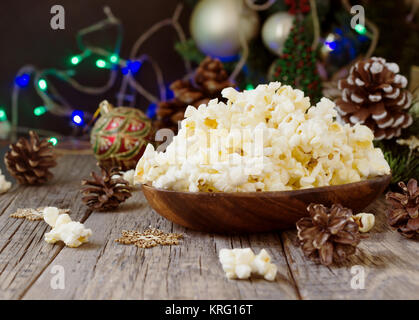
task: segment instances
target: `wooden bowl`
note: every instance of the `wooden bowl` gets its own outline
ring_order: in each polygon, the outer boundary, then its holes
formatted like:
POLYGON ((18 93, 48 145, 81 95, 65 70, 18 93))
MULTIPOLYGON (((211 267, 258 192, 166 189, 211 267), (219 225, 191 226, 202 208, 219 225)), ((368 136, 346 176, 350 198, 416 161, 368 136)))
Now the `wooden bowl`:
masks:
POLYGON ((294 227, 296 222, 301 218, 308 215, 306 208, 311 202, 320 203, 329 206, 335 203, 340 203, 344 206, 350 208, 356 213, 363 209, 379 196, 390 183, 391 175, 386 175, 371 179, 348 184, 289 191, 263 192, 241 192, 229 193, 181 192, 154 188, 147 185, 142 185, 142 190, 151 207, 162 216, 175 223, 194 230, 209 232, 225 232, 229 233, 252 232, 261 232, 286 229, 294 227))

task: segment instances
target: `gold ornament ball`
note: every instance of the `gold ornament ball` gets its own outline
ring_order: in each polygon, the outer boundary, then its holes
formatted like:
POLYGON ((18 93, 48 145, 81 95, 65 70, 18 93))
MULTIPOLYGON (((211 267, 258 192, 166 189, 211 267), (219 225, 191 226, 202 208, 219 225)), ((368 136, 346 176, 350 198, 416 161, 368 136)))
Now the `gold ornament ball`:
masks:
POLYGON ((195 7, 190 20, 190 28, 193 39, 200 50, 204 53, 211 56, 224 57, 232 56, 238 53, 241 47, 240 36, 247 42, 257 35, 259 28, 259 18, 257 13, 247 7, 244 0, 201 0, 195 7))
POLYGON ((277 55, 281 55, 283 51, 284 44, 289 34, 293 24, 294 18, 292 15, 286 12, 277 12, 269 17, 265 22, 262 28, 262 39, 265 46, 273 53, 277 55))

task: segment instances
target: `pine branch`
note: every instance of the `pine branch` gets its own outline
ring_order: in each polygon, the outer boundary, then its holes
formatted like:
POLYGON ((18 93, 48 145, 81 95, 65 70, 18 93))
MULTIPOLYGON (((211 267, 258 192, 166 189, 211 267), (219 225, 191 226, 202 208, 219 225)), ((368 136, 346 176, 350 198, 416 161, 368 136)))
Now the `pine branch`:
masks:
POLYGON ((188 39, 185 43, 178 41, 180 42, 175 43, 175 50, 185 59, 191 62, 198 64, 205 58, 205 56, 197 47, 193 39, 188 39))
POLYGON ((392 174, 391 186, 396 186, 399 181, 407 182, 410 178, 414 178, 417 180, 419 177, 419 152, 412 152, 406 147, 396 144, 395 140, 385 142, 379 141, 375 141, 375 146, 381 148, 383 152, 385 158, 391 168, 392 174))

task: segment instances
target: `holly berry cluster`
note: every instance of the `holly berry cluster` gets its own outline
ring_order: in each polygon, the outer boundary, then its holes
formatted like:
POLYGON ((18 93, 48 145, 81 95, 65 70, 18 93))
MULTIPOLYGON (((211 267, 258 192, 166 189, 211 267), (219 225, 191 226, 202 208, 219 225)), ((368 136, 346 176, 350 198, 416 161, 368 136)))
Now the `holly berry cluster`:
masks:
POLYGON ((310 7, 309 0, 285 0, 285 2, 289 7, 289 8, 288 12, 293 15, 300 13, 304 14, 309 12, 310 11, 310 7))

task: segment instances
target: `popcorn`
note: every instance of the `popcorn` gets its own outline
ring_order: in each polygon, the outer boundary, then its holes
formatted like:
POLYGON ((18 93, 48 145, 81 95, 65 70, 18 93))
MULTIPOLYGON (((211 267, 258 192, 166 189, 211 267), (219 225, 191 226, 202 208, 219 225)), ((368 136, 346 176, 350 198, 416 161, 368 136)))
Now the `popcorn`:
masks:
POLYGON ((248 265, 242 264, 238 264, 240 265, 236 265, 235 270, 234 270, 236 275, 238 279, 247 279, 250 277, 251 273, 251 267, 248 265))
POLYGON ((45 207, 43 210, 43 217, 45 222, 52 227, 54 227, 56 223, 56 221, 60 213, 59 214, 59 209, 55 207, 45 207))
POLYGON ((11 187, 11 182, 7 181, 5 177, 0 170, 0 194, 7 192, 11 187))
POLYGON ((271 265, 270 263, 269 263, 271 259, 269 255, 266 251, 265 249, 262 249, 252 262, 253 268, 258 274, 262 275, 266 274, 271 265))
POLYGON ((135 171, 136 170, 132 169, 124 172, 121 171, 122 175, 121 177, 121 174, 116 174, 112 175, 112 178, 115 179, 121 178, 127 181, 129 185, 130 186, 134 186, 134 175, 135 171))
POLYGON ((358 124, 352 126, 348 124, 342 125, 335 120, 338 116, 333 102, 323 97, 315 106, 310 106, 310 101, 302 91, 293 89, 289 86, 283 86, 278 82, 273 82, 267 85, 259 85, 256 89, 239 92, 232 88, 227 88, 222 91, 223 97, 227 99, 226 103, 214 99, 197 107, 189 106, 185 112, 185 118, 181 123, 181 128, 164 152, 157 152, 150 143, 136 166, 134 179, 136 183, 146 183, 158 188, 194 192, 243 192, 292 190, 350 183, 390 173, 390 168, 381 150, 373 146, 374 135, 368 127, 358 124))
POLYGON ((122 178, 127 181, 128 181, 128 182, 130 186, 134 186, 134 177, 135 171, 136 170, 132 169, 130 170, 129 170, 123 173, 123 174, 122 178))
POLYGON ((72 247, 78 247, 83 243, 88 242, 88 238, 92 235, 91 229, 87 229, 79 222, 73 222, 68 214, 59 214, 59 209, 54 207, 46 207, 43 212, 44 220, 52 227, 51 231, 45 234, 45 241, 49 243, 55 243, 60 240, 64 242, 67 246, 72 247))
POLYGON ((258 255, 255 255, 250 248, 243 249, 221 249, 219 253, 219 259, 228 279, 248 279, 251 275, 252 272, 262 276, 269 281, 274 281, 276 276, 277 270, 277 266, 271 263, 270 264, 271 258, 265 249, 262 249, 258 255))
POLYGON ((370 231, 373 227, 375 223, 375 217, 373 214, 369 213, 359 213, 355 215, 351 218, 358 224, 359 228, 359 231, 363 233, 370 231))

